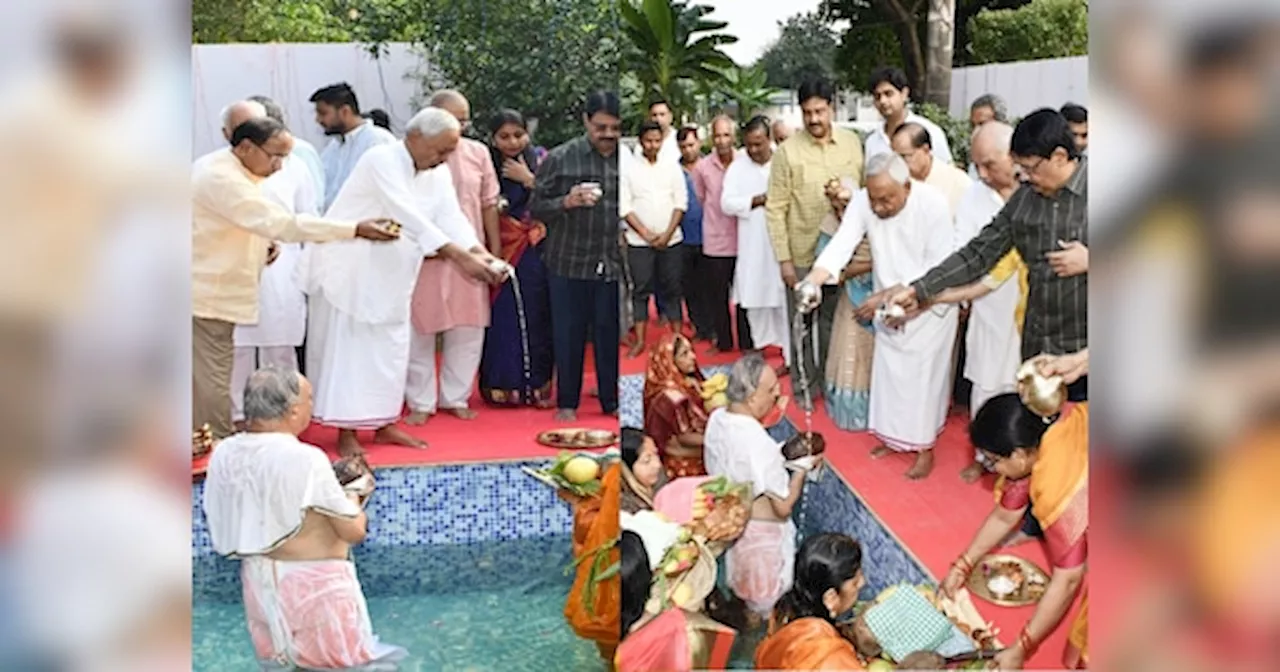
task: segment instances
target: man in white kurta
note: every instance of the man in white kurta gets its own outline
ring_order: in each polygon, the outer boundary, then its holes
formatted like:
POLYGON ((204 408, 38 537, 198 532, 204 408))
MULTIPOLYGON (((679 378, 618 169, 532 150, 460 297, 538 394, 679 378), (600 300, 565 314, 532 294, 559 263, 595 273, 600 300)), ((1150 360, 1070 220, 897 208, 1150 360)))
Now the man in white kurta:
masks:
MULTIPOLYGON (((806 281, 816 285, 837 281, 865 235, 869 241, 875 265, 873 273, 875 293, 858 311, 869 318, 882 303, 884 292, 911 281, 946 258, 954 249, 953 225, 946 199, 937 189, 911 179, 905 160, 896 154, 880 154, 868 162, 866 187, 853 198, 834 237, 820 256, 806 281)), ((872 451, 872 457, 881 457, 894 451, 916 453, 915 463, 907 472, 908 479, 922 479, 933 470, 933 448, 944 426, 950 398, 951 359, 958 326, 955 306, 945 305, 935 307, 906 324, 887 324, 883 317, 877 316, 870 396, 869 428, 883 444, 872 451)))
MULTIPOLYGON (((294 277, 303 244, 276 242, 277 256, 263 271, 259 291, 259 318, 256 324, 237 325, 234 336, 236 346, 232 378, 233 421, 242 422, 244 386, 253 369, 268 366, 291 370, 298 370, 297 346, 302 345, 306 328, 306 297, 294 277)), ((318 199, 312 174, 302 159, 292 154, 284 160, 282 169, 265 180, 261 186, 264 194, 290 212, 315 215, 318 199)))
MULTIPOLYGON (((1021 362, 1021 309, 1026 293, 1026 268, 1016 250, 1010 252, 986 277, 972 285, 945 291, 935 298, 936 303, 972 302, 966 335, 966 358, 964 375, 972 384, 970 407, 971 418, 991 397, 1016 391, 1015 374, 1021 362)), ((992 220, 1019 186, 1010 150, 1013 128, 1002 122, 993 121, 983 124, 973 138, 971 153, 980 180, 973 182, 960 202, 956 217, 957 247, 965 245, 992 220)), ((975 460, 961 472, 967 482, 974 482, 982 473, 981 461, 975 450, 975 460)))
POLYGON ((404 142, 376 147, 365 153, 329 208, 330 213, 364 213, 371 217, 388 217, 404 226, 401 240, 380 248, 359 244, 309 245, 307 258, 298 268, 310 298, 307 363, 316 387, 315 416, 321 423, 339 428, 339 454, 349 455, 362 453, 355 430, 376 429, 375 441, 424 448, 426 443, 396 427, 404 400, 411 334, 410 315, 411 296, 425 255, 439 255, 460 266, 469 276, 490 283, 503 276, 488 266, 493 261, 466 220, 443 214, 458 206, 448 171, 438 171, 435 207, 424 207, 421 184, 415 186, 416 174, 441 166, 460 140, 460 123, 443 109, 427 108, 410 120, 404 142))
POLYGON ((791 364, 791 338, 787 323, 786 290, 781 278, 780 267, 773 249, 766 222, 765 206, 773 151, 766 122, 754 120, 745 128, 744 139, 749 161, 733 161, 726 172, 720 204, 724 213, 737 219, 738 231, 738 259, 734 275, 733 294, 739 307, 745 309, 755 347, 777 346, 781 348, 786 366, 791 364))

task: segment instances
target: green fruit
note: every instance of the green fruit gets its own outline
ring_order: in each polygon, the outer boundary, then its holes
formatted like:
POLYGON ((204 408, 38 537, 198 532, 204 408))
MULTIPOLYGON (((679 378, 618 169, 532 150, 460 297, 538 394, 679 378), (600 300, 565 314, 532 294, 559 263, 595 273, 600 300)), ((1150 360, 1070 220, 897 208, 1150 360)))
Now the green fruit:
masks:
POLYGON ((876 658, 871 660, 867 667, 867 672, 891 672, 897 669, 894 664, 882 658, 876 658))

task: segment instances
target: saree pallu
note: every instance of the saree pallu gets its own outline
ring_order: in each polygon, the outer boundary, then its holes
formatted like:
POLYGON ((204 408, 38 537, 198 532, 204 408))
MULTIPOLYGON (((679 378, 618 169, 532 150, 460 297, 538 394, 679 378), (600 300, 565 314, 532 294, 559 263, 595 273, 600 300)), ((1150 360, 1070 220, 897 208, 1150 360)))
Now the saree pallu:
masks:
POLYGON ((755 663, 756 669, 797 670, 860 670, 864 669, 851 643, 840 634, 833 625, 822 619, 814 617, 804 617, 791 622, 767 636, 756 649, 755 663))
POLYGON ((482 398, 491 405, 512 407, 552 403, 553 360, 549 293, 546 269, 541 259, 538 246, 545 237, 545 225, 530 219, 521 220, 504 214, 500 219, 502 258, 513 266, 523 302, 524 326, 522 331, 519 306, 512 281, 491 289, 491 324, 485 335, 479 378, 479 386, 482 398), (525 368, 524 338, 528 345, 529 368, 527 378, 525 368))
POLYGON ((683 672, 708 669, 727 669, 736 631, 702 614, 672 607, 629 635, 618 648, 615 663, 618 672, 683 672))
POLYGON ((703 434, 706 430, 705 413, 699 413, 702 402, 675 390, 668 389, 653 395, 645 403, 644 428, 646 435, 653 439, 659 450, 662 462, 669 478, 677 478, 706 475, 701 447, 684 446, 677 441, 679 436, 692 433, 703 434), (698 404, 700 408, 694 408, 692 404, 698 404))
POLYGON ((621 464, 615 462, 606 469, 601 480, 601 490, 597 496, 581 500, 575 508, 574 523, 574 545, 576 565, 574 582, 567 599, 563 614, 578 637, 595 641, 605 661, 611 660, 620 636, 621 582, 619 574, 603 580, 597 579, 602 570, 620 562, 620 552, 616 544, 621 535, 620 516, 621 464))
MULTIPOLYGON (((871 374, 874 344, 874 334, 872 323, 857 320, 854 314, 855 308, 867 300, 873 292, 872 274, 868 273, 846 281, 838 299, 824 375, 825 408, 827 413, 837 427, 847 431, 862 431, 868 428, 871 374)), ((864 239, 855 252, 854 261, 870 261, 869 243, 864 239)), ((829 234, 821 232, 816 250, 819 255, 831 238, 829 234)))

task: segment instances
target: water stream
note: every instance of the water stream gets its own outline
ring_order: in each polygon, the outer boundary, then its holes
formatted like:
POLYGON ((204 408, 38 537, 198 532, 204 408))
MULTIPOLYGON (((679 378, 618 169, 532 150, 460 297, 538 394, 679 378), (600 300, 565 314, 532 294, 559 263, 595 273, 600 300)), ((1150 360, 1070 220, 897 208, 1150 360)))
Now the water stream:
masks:
POLYGON ((524 384, 523 393, 524 397, 523 402, 527 404, 533 399, 534 392, 532 382, 531 359, 525 310, 519 280, 517 276, 515 267, 509 265, 509 281, 512 287, 516 305, 520 333, 523 362, 524 384))

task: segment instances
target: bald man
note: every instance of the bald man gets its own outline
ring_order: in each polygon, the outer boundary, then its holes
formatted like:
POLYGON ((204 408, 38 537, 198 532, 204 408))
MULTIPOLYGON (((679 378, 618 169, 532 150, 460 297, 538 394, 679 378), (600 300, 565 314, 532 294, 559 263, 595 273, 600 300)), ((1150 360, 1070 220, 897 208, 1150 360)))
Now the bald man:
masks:
MULTIPOLYGON (((1013 249, 984 279, 967 286, 946 290, 939 295, 938 303, 973 303, 966 333, 966 358, 963 375, 972 383, 970 405, 971 419, 992 396, 1016 391, 1014 376, 1021 361, 1021 327, 1027 292, 1027 269, 1017 251, 1013 249)), ((956 215, 957 247, 963 246, 992 220, 1019 186, 1010 149, 1013 128, 1004 122, 990 121, 980 126, 973 138, 970 153, 980 179, 972 184, 962 198, 956 215)), ((960 474, 970 484, 980 478, 983 468, 977 454, 974 459, 960 474)))
MULTIPOLYGON (((481 362, 490 315, 489 287, 469 277, 455 265, 442 258, 427 258, 421 266, 412 299, 412 323, 411 346, 405 399, 410 412, 404 421, 419 426, 440 409, 466 421, 475 418, 477 413, 469 407, 469 400, 481 362), (441 365, 437 373, 436 354, 437 337, 442 341, 441 365)), ((492 253, 501 254, 498 224, 499 182, 488 147, 482 143, 463 137, 440 170, 449 172, 461 209, 478 239, 485 242, 492 253)), ((471 125, 470 103, 459 91, 441 89, 430 98, 430 106, 449 112, 464 131, 471 125)))
POLYGON ((780 119, 773 122, 771 130, 775 147, 786 141, 792 134, 793 130, 789 123, 780 119))

